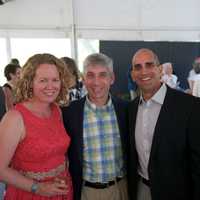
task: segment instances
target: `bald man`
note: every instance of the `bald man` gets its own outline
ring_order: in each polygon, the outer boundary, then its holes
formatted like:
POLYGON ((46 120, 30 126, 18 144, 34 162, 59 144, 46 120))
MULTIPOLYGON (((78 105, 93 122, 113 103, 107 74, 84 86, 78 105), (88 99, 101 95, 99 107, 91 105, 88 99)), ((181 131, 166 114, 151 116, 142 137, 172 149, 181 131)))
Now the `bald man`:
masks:
POLYGON ((149 49, 139 49, 133 57, 132 62, 132 78, 137 84, 141 91, 141 95, 131 102, 129 110, 130 138, 130 143, 128 167, 128 180, 131 199, 144 200, 200 200, 200 120, 199 116, 200 110, 200 100, 194 97, 170 88, 162 82, 161 84, 162 67, 159 62, 157 55, 149 49))

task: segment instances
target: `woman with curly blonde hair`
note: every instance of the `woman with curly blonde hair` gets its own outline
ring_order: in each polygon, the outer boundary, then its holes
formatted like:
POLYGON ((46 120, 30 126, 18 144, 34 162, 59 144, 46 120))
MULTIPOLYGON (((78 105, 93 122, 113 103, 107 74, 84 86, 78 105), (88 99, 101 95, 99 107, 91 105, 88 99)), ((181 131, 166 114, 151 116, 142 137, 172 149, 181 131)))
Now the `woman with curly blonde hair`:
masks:
POLYGON ((6 191, 5 200, 25 200, 29 199, 36 200, 72 200, 73 193, 71 179, 68 169, 67 160, 65 156, 70 143, 70 139, 64 128, 60 110, 58 104, 68 105, 67 94, 70 82, 71 76, 67 70, 63 62, 54 56, 49 54, 37 54, 28 59, 22 69, 22 75, 17 85, 16 92, 16 105, 14 109, 7 112, 0 124, 0 155, 1 159, 0 166, 0 179, 7 183, 8 186, 6 191))
POLYGON ((19 102, 24 101, 30 98, 32 98, 32 89, 33 79, 35 75, 37 67, 41 64, 44 63, 53 64, 57 66, 57 69, 59 73, 61 84, 61 89, 59 94, 56 99, 56 102, 62 105, 64 104, 68 104, 68 102, 67 93, 71 83, 72 77, 71 73, 66 68, 65 63, 58 59, 54 56, 50 54, 36 54, 28 59, 28 60, 23 67, 23 73, 22 73, 20 81, 18 81, 18 83, 16 91, 16 102, 19 102))

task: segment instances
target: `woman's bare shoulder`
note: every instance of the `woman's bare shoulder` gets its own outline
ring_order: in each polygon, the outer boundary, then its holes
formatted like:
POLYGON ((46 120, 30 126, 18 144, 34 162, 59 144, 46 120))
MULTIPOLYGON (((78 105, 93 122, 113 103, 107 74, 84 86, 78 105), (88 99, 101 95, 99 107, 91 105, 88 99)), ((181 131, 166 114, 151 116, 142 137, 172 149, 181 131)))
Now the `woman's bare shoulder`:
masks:
POLYGON ((9 134, 13 133, 21 135, 21 137, 24 137, 24 129, 25 131, 24 124, 22 115, 18 110, 12 109, 5 114, 1 121, 0 126, 0 132, 3 132, 9 134))

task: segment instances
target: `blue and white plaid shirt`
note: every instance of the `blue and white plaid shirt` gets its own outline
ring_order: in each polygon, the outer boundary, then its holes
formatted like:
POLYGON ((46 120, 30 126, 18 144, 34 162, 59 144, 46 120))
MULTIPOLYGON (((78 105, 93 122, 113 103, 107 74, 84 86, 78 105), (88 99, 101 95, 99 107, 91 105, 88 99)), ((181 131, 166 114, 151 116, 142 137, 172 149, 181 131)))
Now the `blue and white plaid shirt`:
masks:
POLYGON ((108 102, 105 106, 100 107, 96 107, 96 105, 90 102, 87 97, 84 109, 84 120, 83 124, 84 132, 83 136, 84 140, 84 148, 83 153, 84 151, 83 172, 83 179, 92 182, 98 182, 105 183, 111 180, 115 179, 115 177, 124 177, 124 167, 122 151, 120 135, 117 120, 115 111, 112 102, 111 97, 108 102))

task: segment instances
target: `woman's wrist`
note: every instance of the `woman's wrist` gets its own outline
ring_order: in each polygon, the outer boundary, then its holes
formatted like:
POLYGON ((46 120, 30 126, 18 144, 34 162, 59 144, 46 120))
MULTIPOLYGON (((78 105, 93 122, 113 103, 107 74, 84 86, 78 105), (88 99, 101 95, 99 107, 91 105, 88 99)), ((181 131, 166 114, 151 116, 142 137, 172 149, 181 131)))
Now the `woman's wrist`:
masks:
POLYGON ((32 193, 36 193, 38 191, 39 187, 39 183, 37 182, 33 182, 32 186, 31 187, 31 191, 32 193))

